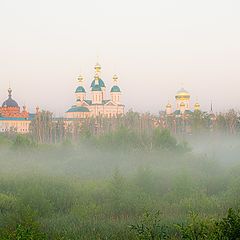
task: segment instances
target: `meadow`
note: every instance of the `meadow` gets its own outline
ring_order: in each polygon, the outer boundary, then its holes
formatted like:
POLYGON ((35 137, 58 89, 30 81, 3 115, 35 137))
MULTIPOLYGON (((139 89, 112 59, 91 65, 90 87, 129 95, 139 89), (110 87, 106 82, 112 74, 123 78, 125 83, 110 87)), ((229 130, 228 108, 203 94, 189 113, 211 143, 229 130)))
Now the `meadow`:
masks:
POLYGON ((240 215, 238 210, 240 206, 240 141, 238 137, 218 136, 203 136, 180 139, 174 137, 166 130, 157 129, 150 135, 140 135, 124 129, 98 137, 92 137, 81 139, 73 143, 69 141, 57 144, 37 144, 28 137, 22 136, 0 136, 0 239, 10 240, 17 239, 47 239, 51 240, 104 239, 215 239, 240 239, 240 215))

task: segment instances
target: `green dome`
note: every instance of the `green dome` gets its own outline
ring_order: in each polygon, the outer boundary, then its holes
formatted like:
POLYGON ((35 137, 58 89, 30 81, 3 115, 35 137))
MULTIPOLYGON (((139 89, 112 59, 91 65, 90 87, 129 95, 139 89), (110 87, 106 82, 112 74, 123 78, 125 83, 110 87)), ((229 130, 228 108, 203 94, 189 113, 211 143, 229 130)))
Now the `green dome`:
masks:
MULTIPOLYGON (((98 80, 98 84, 102 89, 102 87, 106 87, 105 84, 102 79, 99 78, 98 80)), ((92 87, 96 86, 95 81, 94 79, 91 84, 91 88, 94 88, 92 87)))
POLYGON ((85 107, 79 106, 73 106, 66 112, 89 112, 89 109, 85 107))
POLYGON ((86 93, 86 92, 83 86, 79 86, 79 88, 78 86, 75 92, 76 93, 86 93))
POLYGON ((114 85, 111 89, 111 92, 121 92, 120 88, 119 87, 115 85, 115 87, 114 85))
POLYGON ((101 86, 99 85, 95 85, 92 87, 92 91, 102 91, 101 86))

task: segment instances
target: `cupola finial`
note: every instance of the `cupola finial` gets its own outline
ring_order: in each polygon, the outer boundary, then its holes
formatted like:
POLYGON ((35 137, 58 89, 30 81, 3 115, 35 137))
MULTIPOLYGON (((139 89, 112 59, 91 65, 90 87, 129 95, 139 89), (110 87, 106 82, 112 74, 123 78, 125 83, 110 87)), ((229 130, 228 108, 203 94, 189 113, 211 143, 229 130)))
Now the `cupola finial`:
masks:
POLYGON ((118 81, 118 78, 116 74, 114 74, 113 77, 113 83, 116 85, 118 81))
POLYGON ((84 79, 82 75, 80 75, 77 77, 77 81, 78 81, 80 85, 82 85, 84 81, 84 79))
POLYGON ((9 86, 8 93, 10 95, 8 95, 10 99, 12 95, 12 90, 9 86))

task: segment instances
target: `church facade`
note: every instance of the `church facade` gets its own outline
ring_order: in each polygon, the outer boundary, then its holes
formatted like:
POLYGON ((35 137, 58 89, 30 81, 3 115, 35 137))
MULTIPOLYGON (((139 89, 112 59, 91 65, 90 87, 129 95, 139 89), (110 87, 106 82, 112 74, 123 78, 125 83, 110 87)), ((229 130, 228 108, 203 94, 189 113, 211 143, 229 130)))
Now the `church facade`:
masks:
POLYGON ((74 105, 67 111, 65 115, 67 119, 74 119, 94 117, 100 116, 104 117, 109 118, 120 116, 124 114, 124 106, 121 102, 121 91, 118 85, 118 78, 115 74, 113 77, 113 84, 109 94, 107 94, 105 82, 101 79, 101 66, 98 64, 96 64, 95 69, 95 74, 94 79, 91 83, 90 88, 90 98, 87 98, 87 93, 84 86, 84 80, 82 76, 78 77, 79 86, 76 88, 75 93, 76 101, 74 105), (111 95, 108 99, 107 95, 111 95))

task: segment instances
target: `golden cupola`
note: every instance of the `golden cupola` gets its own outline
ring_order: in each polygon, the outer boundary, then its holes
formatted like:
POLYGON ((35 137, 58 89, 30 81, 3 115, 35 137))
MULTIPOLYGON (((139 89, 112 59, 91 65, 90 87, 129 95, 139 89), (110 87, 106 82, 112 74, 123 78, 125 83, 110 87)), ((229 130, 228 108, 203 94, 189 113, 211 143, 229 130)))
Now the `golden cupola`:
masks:
POLYGON ((194 106, 194 110, 197 111, 201 110, 200 109, 200 105, 197 101, 194 106))
POLYGON ((94 68, 97 75, 99 75, 101 71, 101 67, 99 63, 98 62, 95 66, 95 68, 94 68))
POLYGON ((171 108, 172 106, 169 102, 166 106, 166 108, 171 108))
POLYGON ((180 107, 185 107, 185 103, 183 102, 181 102, 180 105, 180 107))
POLYGON ((183 88, 181 88, 177 93, 175 97, 177 100, 189 100, 190 99, 190 95, 188 91, 187 91, 183 88))

